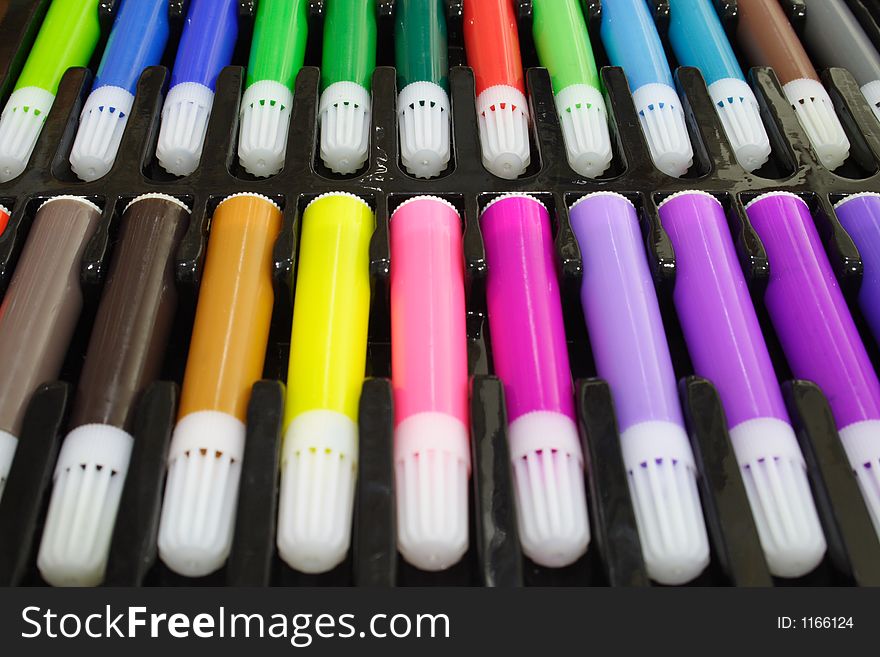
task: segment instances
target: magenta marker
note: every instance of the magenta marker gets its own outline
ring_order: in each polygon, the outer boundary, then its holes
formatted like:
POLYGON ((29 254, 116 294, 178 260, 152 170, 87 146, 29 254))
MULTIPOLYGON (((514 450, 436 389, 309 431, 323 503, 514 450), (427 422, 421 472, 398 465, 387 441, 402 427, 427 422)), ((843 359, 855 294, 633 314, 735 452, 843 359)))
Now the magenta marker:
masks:
POLYGON ((485 208, 480 219, 488 263, 487 298, 490 333, 495 370, 504 386, 508 414, 510 455, 512 462, 520 537, 524 553, 541 566, 557 567, 569 565, 585 553, 590 537, 584 480, 583 457, 575 421, 573 392, 548 211, 536 198, 521 194, 508 194, 496 199, 485 208))
POLYGON ((784 192, 772 192, 758 197, 746 206, 748 216, 764 245, 770 264, 771 276, 765 296, 765 304, 792 371, 796 377, 815 382, 827 397, 839 431, 842 442, 861 488, 876 530, 880 535, 880 383, 874 371, 826 255, 805 201, 796 195, 784 192))
POLYGON ((634 206, 625 197, 611 192, 597 192, 581 198, 570 209, 571 224, 581 250, 584 268, 581 299, 597 371, 610 385, 617 414, 622 450, 648 574, 662 584, 684 584, 700 574, 709 562, 709 545, 696 482, 696 469, 681 410, 671 358, 634 206))

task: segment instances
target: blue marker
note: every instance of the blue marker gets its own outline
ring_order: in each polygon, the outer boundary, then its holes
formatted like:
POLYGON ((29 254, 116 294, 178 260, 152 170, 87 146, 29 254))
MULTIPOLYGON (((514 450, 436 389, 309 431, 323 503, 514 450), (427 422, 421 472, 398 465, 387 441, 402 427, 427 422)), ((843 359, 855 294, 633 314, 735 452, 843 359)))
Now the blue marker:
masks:
POLYGON ((238 0, 192 0, 185 24, 173 69, 170 89, 165 101, 157 150, 157 157, 161 166, 171 173, 179 176, 190 175, 198 166, 203 148, 207 126, 213 104, 216 81, 220 71, 231 63, 238 33, 238 0))
POLYGON ((693 163, 693 151, 685 123, 682 105, 678 96, 660 38, 644 0, 604 0, 602 5, 601 38, 612 65, 622 67, 627 77, 641 125, 657 168, 671 176, 682 176, 693 163))
POLYGON ((766 162, 771 151, 770 142, 760 116, 760 111, 755 95, 747 83, 719 18, 711 4, 711 0, 669 0, 671 13, 669 31, 671 45, 679 64, 700 69, 708 86, 708 90, 739 163, 748 171, 754 171, 766 162))
POLYGON ((71 167, 78 177, 85 181, 93 181, 108 173, 115 160, 124 129, 133 103, 138 79, 145 68, 160 64, 169 37, 168 0, 124 0, 114 23, 91 93, 86 102, 80 118, 80 124, 70 157, 71 167))

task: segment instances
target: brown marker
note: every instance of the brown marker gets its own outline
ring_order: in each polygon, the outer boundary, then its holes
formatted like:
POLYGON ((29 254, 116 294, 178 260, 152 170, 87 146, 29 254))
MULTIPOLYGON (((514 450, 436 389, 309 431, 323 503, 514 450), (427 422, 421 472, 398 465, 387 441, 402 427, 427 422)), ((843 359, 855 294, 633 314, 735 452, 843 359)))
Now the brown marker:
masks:
POLYGON ((58 196, 43 203, 36 214, 26 243, 7 292, 0 307, 0 496, 10 467, 25 411, 31 396, 39 385, 57 379, 82 310, 83 298, 80 283, 80 269, 84 248, 99 224, 102 214, 100 208, 85 198, 70 196, 58 196))

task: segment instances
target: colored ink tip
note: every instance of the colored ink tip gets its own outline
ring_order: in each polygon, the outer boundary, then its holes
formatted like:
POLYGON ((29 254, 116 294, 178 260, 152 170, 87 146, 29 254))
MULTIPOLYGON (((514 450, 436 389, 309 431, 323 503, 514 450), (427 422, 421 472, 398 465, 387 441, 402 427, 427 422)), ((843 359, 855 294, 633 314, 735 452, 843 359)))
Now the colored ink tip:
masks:
POLYGON ((734 150, 737 161, 747 171, 755 171, 768 161, 771 150, 770 142, 760 115, 760 109, 756 98, 750 86, 744 81, 734 78, 725 78, 715 82, 708 87, 709 94, 714 104, 726 134, 734 150))
POLYGON ((24 87, 13 92, 8 101, 0 118, 0 182, 6 182, 19 176, 27 165, 47 116, 54 102, 55 96, 49 92, 39 87, 24 87))
POLYGON ((80 124, 70 156, 71 168, 78 177, 87 182, 97 180, 109 172, 116 158, 123 134, 135 97, 123 88, 107 85, 94 90, 88 97, 80 118, 80 124))
POLYGON ((170 173, 177 176, 186 176, 194 172, 199 165, 214 100, 214 92, 202 84, 191 82, 176 84, 169 92, 165 100, 162 113, 162 122, 157 147, 156 156, 161 166, 170 173))
POLYGON ((275 81, 265 80, 256 82, 248 87, 243 97, 241 105, 241 125, 239 143, 239 160, 245 171, 257 177, 267 177, 278 173, 283 168, 285 157, 293 97, 292 92, 284 85, 275 81))
POLYGON ((843 164, 849 155, 850 144, 836 113, 831 99, 823 85, 818 81, 804 78, 792 81, 784 85, 783 89, 823 166, 830 170, 834 170, 843 164))
POLYGON ((433 412, 426 412, 410 416, 400 423, 395 432, 395 479, 397 490, 397 514, 398 546, 402 555, 411 564, 425 571, 441 571, 457 563, 468 549, 468 481, 470 466, 468 431, 464 424, 454 416, 433 412))
POLYGON ((529 120, 527 101, 524 95, 516 88, 504 85, 497 85, 484 90, 477 98, 477 108, 483 163, 487 170, 500 178, 515 179, 524 174, 530 163, 529 120))
POLYGON ((876 80, 866 84, 861 87, 861 90, 872 110, 876 118, 880 121, 880 80, 876 80))
POLYGON ((98 424, 89 424, 78 427, 68 434, 60 451, 54 475, 54 484, 37 560, 39 570, 44 580, 54 586, 97 586, 103 581, 114 527, 132 450, 133 438, 126 432, 113 426, 98 424))
POLYGON ((231 549, 246 430, 245 426, 237 417, 216 411, 198 411, 185 416, 176 424, 169 453, 167 478, 158 537, 159 556, 170 569, 183 576, 192 577, 206 576, 222 567, 231 549))
POLYGON ((333 172, 346 175, 355 173, 367 162, 369 146, 369 133, 371 117, 371 94, 362 86, 353 82, 342 81, 329 85, 320 98, 320 152, 323 163, 333 172))
POLYGON ((591 178, 598 177, 608 169, 612 160, 612 152, 605 101, 600 91, 586 84, 569 85, 557 94, 555 99, 569 163, 578 174, 591 178))
POLYGON ((5 487, 17 447, 18 439, 10 433, 0 430, 0 499, 1 501, 5 487))
POLYGON ((277 538, 277 544, 281 557, 289 566, 303 573, 321 573, 331 570, 343 561, 349 548, 357 467, 357 424, 344 414, 325 410, 303 412, 293 420, 287 429, 282 450, 281 481, 277 538))
POLYGON ((670 422, 650 421, 631 426, 621 434, 621 447, 645 562, 649 576, 658 583, 669 585, 685 584, 699 575, 709 563, 709 545, 697 487, 696 470, 689 442, 683 426, 670 422))
POLYGON ((839 434, 851 465, 858 482, 876 533, 880 538, 880 444, 877 439, 880 435, 880 420, 867 420, 852 424, 840 430, 839 434))
POLYGON ((450 112, 448 95, 442 87, 430 82, 415 82, 408 85, 400 92, 398 100, 398 112, 400 136, 401 158, 404 167, 412 175, 419 178, 429 178, 437 176, 445 169, 450 159, 450 112))
POLYGON ((638 88, 633 94, 634 104, 653 160, 658 169, 673 177, 679 177, 685 174, 693 162, 693 151, 684 119, 683 106, 674 88, 660 83, 649 83, 638 88))
POLYGON ((805 464, 793 430, 787 422, 773 418, 758 418, 741 423, 729 430, 730 438, 741 472, 760 540, 771 574, 778 577, 793 578, 808 574, 821 562, 826 550, 826 543, 808 482, 805 464))

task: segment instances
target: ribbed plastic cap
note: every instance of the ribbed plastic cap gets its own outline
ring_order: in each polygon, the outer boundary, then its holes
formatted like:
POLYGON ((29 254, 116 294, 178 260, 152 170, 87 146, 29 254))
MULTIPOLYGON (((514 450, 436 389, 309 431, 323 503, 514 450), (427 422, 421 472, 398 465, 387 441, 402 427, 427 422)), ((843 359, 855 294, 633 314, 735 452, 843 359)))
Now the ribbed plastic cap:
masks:
POLYGON ((684 175, 693 163, 693 151, 684 118, 683 108, 675 89, 667 85, 659 83, 649 83, 638 88, 633 94, 635 107, 654 162, 658 169, 671 176, 678 177, 684 175))
POLYGON ((354 82, 341 81, 331 85, 322 93, 320 101, 320 152, 323 163, 332 171, 341 174, 354 174, 367 162, 369 147, 369 132, 371 117, 371 95, 365 88, 354 82))
POLYGON ((305 573, 322 573, 330 570, 343 561, 349 548, 357 467, 357 424, 344 414, 325 410, 315 410, 296 416, 287 429, 282 449, 281 484, 277 538, 277 545, 282 559, 293 568, 305 573))
POLYGON ((209 88, 198 83, 186 82, 174 86, 169 92, 165 100, 162 113, 162 120, 156 154, 160 165, 170 173, 179 176, 185 176, 194 172, 199 165, 214 100, 214 92, 209 88))
POLYGON ((30 158, 47 116, 54 102, 55 96, 49 92, 39 87, 25 87, 12 92, 0 118, 0 182, 6 182, 15 178, 23 172, 30 158))
POLYGON ((248 87, 243 96, 241 107, 241 124, 238 149, 240 162, 245 170, 252 175, 259 177, 266 177, 276 174, 283 168, 286 150, 293 97, 292 91, 284 85, 275 81, 266 80, 256 82, 248 87))
POLYGON ((850 144, 837 115, 830 97, 822 84, 815 80, 805 78, 792 81, 783 86, 784 93, 792 105, 821 163, 829 170, 834 170, 843 164, 849 155, 850 144))
POLYGON ((529 118, 527 101, 523 93, 514 87, 499 85, 485 89, 476 99, 483 165, 487 170, 499 177, 507 179, 515 179, 524 174, 530 163, 529 118))
POLYGON ((860 487, 876 532, 880 538, 880 420, 867 420, 852 424, 839 430, 841 440, 860 487))
POLYGON ((5 431, 0 430, 0 500, 2 500, 3 493, 8 477, 17 447, 18 439, 10 433, 5 431))
POLYGON ((571 166, 578 174, 591 178, 597 177, 607 170, 612 160, 612 152, 605 101, 600 91, 586 84, 569 85, 554 96, 566 148, 568 160, 571 166))
POLYGON ((402 164, 409 173, 420 178, 430 178, 439 175, 446 167, 450 159, 450 112, 448 95, 441 86, 428 82, 415 82, 408 85, 400 92, 398 100, 398 117, 402 164))
POLYGON ((158 545, 160 558, 173 571, 188 577, 201 577, 218 570, 225 563, 231 547, 246 431, 244 423, 234 416, 216 411, 198 411, 185 416, 176 424, 169 453, 167 479, 159 528, 158 545))
POLYGON ((126 432, 110 425, 91 424, 78 427, 68 434, 60 451, 54 475, 54 485, 39 551, 37 564, 43 578, 52 586, 97 586, 103 581, 113 531, 131 454, 134 439, 126 432))
POLYGON ((807 478, 805 463, 792 428, 787 422, 774 418, 759 418, 740 423, 728 431, 741 472, 760 539, 770 571, 774 576, 792 578, 810 573, 822 560, 827 547, 807 478))
POLYGON ((87 182, 99 179, 109 172, 116 158, 125 127, 134 101, 134 96, 125 89, 113 86, 103 86, 93 91, 88 98, 81 114, 79 127, 70 156, 71 168, 78 177, 87 182))
POLYGON ((724 78, 708 86, 708 92, 714 104, 726 134, 734 150, 738 162, 746 171, 755 171, 767 161, 771 152, 770 141, 761 119, 759 105, 750 86, 742 80, 734 78, 724 78))
POLYGON ((880 80, 876 80, 866 84, 861 87, 862 92, 878 120, 880 122, 880 80))

